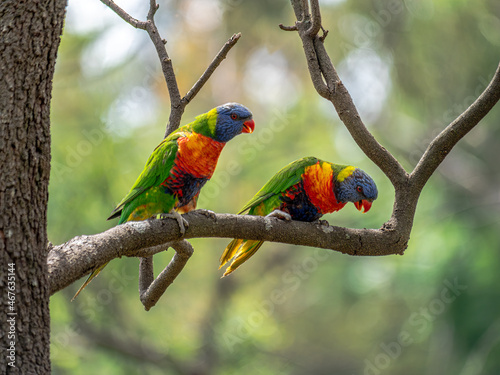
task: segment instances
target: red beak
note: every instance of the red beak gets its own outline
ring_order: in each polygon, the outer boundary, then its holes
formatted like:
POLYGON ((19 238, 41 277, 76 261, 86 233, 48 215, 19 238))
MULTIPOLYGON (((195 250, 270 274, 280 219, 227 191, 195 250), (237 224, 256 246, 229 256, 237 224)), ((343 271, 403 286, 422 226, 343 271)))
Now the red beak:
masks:
POLYGON ((364 209, 363 213, 365 213, 369 211, 372 205, 372 202, 367 200, 361 200, 353 203, 360 212, 363 208, 364 209))
POLYGON ((253 132, 255 127, 255 123, 254 123, 253 119, 251 119, 244 122, 243 125, 242 133, 251 133, 253 132))

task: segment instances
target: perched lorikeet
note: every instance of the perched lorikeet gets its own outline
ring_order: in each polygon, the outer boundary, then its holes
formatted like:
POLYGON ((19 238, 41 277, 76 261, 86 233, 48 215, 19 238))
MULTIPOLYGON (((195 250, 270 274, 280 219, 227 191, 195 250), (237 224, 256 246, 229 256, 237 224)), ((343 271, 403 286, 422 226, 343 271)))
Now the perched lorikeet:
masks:
MULTIPOLYGON (((366 212, 371 208, 372 203, 377 197, 378 193, 377 188, 372 178, 361 169, 351 166, 334 164, 312 157, 305 157, 289 164, 283 168, 269 180, 255 196, 240 210, 239 215, 248 210, 250 215, 268 215, 301 221, 310 222, 318 220, 322 215, 340 210, 349 202, 353 202, 357 209, 366 212)), ((239 239, 234 239, 226 248, 220 259, 220 268, 233 259, 223 276, 230 274, 255 253, 263 243, 263 241, 239 239)))
MULTIPOLYGON (((119 217, 119 225, 128 221, 138 221, 145 220, 159 214, 177 212, 176 219, 180 219, 179 213, 184 213, 195 209, 200 190, 207 181, 211 178, 224 145, 230 140, 241 133, 252 133, 255 125, 250 111, 241 104, 233 103, 227 103, 196 117, 195 121, 181 127, 174 131, 157 146, 149 158, 144 169, 132 187, 130 191, 114 210, 108 220, 119 217)), ((107 263, 95 269, 73 298, 73 300, 106 265, 107 263)), ((180 220, 181 232, 185 229, 180 220)))

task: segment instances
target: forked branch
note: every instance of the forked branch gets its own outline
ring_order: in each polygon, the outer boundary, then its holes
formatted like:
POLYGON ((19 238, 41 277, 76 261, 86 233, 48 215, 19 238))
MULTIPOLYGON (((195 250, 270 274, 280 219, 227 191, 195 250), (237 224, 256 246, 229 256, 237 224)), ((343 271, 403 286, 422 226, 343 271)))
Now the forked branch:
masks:
POLYGON ((220 64, 230 50, 237 42, 242 35, 239 33, 233 35, 225 44, 215 57, 212 62, 187 94, 183 97, 181 97, 173 65, 166 48, 166 40, 162 38, 156 25, 154 17, 159 7, 155 0, 150 0, 150 5, 147 17, 147 21, 140 21, 132 17, 112 0, 100 0, 111 9, 125 21, 134 27, 147 31, 148 34, 155 48, 160 61, 164 77, 170 97, 170 114, 168 123, 166 128, 165 137, 179 127, 186 105, 194 98, 208 80, 212 74, 220 64))
MULTIPOLYGON (((363 123, 347 89, 342 83, 330 58, 324 46, 324 36, 320 37, 318 33, 322 27, 317 23, 321 21, 318 0, 310 0, 311 15, 307 0, 291 0, 297 21, 294 27, 301 38, 312 82, 319 95, 330 101, 333 105, 338 115, 358 145, 364 152, 385 174, 394 186, 396 191, 396 200, 393 214, 388 223, 399 225, 398 229, 409 238, 413 221, 413 217, 420 192, 431 175, 449 153, 456 143, 472 129, 490 111, 500 98, 500 66, 490 84, 479 98, 461 115, 443 130, 431 143, 413 172, 409 175, 391 153, 379 144, 363 123)), ((293 29, 279 26, 287 31, 293 29)))

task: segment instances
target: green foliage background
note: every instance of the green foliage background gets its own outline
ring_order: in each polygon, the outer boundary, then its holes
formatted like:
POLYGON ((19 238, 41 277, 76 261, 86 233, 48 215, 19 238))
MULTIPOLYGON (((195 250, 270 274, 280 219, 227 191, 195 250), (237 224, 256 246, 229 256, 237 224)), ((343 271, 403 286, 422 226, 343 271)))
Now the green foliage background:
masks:
MULTIPOLYGON (((138 259, 115 259, 73 304, 69 302, 80 282, 51 297, 53 370, 55 374, 456 374, 498 374, 500 370, 500 238, 499 234, 500 214, 500 107, 496 107, 453 151, 422 192, 409 246, 404 256, 360 258, 322 250, 267 243, 252 260, 229 278, 219 279, 218 259, 228 239, 193 239, 195 253, 180 276, 152 311, 145 313, 137 294, 138 259)), ((158 25, 174 64, 182 94, 190 88, 225 41, 234 33, 242 31, 242 38, 195 100, 188 106, 182 123, 190 122, 194 116, 230 100, 245 104, 253 111, 257 129, 253 135, 241 135, 226 146, 214 176, 201 193, 199 207, 234 214, 279 168, 296 159, 310 154, 334 162, 354 164, 366 170, 378 183, 380 194, 369 213, 363 216, 351 205, 326 219, 338 226, 379 228, 391 215, 394 192, 388 180, 355 145, 329 103, 316 94, 311 84, 298 35, 278 29, 278 23, 291 24, 294 16, 288 1, 195 0, 159 2, 158 25)), ((104 219, 128 191, 151 152, 163 137, 169 108, 168 96, 154 48, 145 33, 126 24, 103 5, 71 0, 57 65, 52 104, 52 167, 49 208, 49 238, 56 245, 78 235, 99 233, 117 224, 104 219)), ((485 87, 496 68, 500 54, 500 5, 496 0, 466 1, 351 1, 331 0, 321 2, 327 49, 371 132, 411 171, 431 139, 470 104, 485 87)), ((136 18, 145 19, 147 1, 121 3, 136 18)), ((173 255, 172 250, 155 256, 155 271, 160 272, 173 255)))

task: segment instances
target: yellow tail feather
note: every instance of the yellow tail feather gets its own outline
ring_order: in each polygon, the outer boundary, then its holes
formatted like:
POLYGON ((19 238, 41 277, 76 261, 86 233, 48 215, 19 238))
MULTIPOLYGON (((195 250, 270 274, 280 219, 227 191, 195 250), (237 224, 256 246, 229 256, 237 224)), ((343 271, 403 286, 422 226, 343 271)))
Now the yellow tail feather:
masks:
POLYGON ((221 268, 229 261, 234 257, 238 250, 241 246, 244 240, 240 239, 233 239, 227 246, 220 258, 220 265, 219 269, 221 268))
POLYGON ((221 265, 219 269, 230 260, 232 259, 230 266, 226 270, 222 277, 224 277, 230 274, 235 271, 238 267, 249 259, 262 245, 264 241, 247 240, 235 239, 227 246, 225 250, 220 259, 221 265))
POLYGON ((71 300, 72 301, 76 298, 85 287, 91 282, 93 278, 97 276, 101 271, 108 263, 106 263, 97 268, 93 271, 92 272, 84 283, 79 289, 76 293, 71 300))

